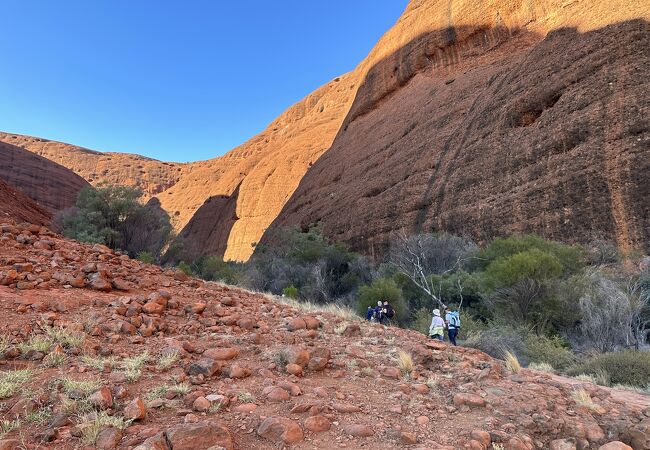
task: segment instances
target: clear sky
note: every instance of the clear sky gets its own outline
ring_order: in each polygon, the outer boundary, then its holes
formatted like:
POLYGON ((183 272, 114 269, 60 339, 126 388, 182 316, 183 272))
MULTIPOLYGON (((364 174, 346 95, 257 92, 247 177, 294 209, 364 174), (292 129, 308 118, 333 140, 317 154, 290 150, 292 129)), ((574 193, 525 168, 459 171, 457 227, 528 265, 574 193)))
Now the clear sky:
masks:
POLYGON ((3 19, 0 28, 0 130, 68 142, 97 150, 133 152, 168 161, 188 161, 219 156, 262 130, 282 111, 324 83, 354 68, 403 12, 408 0, 260 0, 238 1, 211 0, 0 0, 3 19))

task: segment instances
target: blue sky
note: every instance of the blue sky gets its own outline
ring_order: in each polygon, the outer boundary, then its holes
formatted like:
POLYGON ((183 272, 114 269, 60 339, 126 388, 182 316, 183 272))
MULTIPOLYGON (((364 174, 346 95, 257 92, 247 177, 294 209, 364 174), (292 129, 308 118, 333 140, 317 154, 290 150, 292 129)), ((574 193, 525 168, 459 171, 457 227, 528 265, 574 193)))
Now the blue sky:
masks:
POLYGON ((405 9, 408 0, 282 0, 270 1, 176 0, 0 0, 3 22, 0 32, 0 130, 72 143, 98 150, 131 152, 173 162, 206 159, 220 155, 258 133, 282 111, 327 81, 354 68, 405 9))

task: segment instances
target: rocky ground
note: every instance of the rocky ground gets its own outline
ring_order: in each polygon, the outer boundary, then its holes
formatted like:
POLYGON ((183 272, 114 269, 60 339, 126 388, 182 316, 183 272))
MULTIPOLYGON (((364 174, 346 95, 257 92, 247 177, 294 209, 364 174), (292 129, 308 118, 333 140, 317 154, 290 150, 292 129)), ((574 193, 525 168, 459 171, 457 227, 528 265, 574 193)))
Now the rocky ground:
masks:
POLYGON ((618 397, 615 391, 588 384, 575 384, 525 369, 515 375, 500 362, 478 351, 432 342, 417 332, 360 322, 348 313, 288 305, 271 297, 189 278, 183 273, 143 264, 99 245, 83 245, 61 238, 41 226, 0 224, 0 321, 4 337, 0 342, 0 449, 28 448, 247 449, 312 448, 527 449, 629 449, 650 449, 650 408, 646 396, 618 397))

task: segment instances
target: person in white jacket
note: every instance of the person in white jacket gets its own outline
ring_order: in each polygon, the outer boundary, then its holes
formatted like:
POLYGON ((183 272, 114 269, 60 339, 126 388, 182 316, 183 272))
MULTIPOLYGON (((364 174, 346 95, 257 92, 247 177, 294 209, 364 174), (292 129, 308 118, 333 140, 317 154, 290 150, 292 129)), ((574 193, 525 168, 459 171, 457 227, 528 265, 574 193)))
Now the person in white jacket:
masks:
POLYGON ((433 309, 433 316, 431 324, 429 330, 429 336, 433 339, 438 339, 444 342, 444 330, 446 326, 444 321, 441 316, 440 309, 433 309))

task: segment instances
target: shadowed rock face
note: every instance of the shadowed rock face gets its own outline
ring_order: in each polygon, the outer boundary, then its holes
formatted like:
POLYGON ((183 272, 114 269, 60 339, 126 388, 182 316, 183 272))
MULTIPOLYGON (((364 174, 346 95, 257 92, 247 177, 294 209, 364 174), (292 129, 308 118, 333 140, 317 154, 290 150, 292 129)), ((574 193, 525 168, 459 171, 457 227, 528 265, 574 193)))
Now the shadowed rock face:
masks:
POLYGON ((16 146, 0 142, 0 178, 32 199, 52 213, 65 209, 74 205, 78 192, 83 188, 89 185, 85 180, 65 167, 55 163, 48 159, 37 155, 16 146))
POLYGON ((44 208, 35 203, 34 201, 2 180, 0 178, 0 221, 12 219, 18 222, 25 222, 40 225, 49 225, 51 218, 51 214, 44 208))
MULTIPOLYGON (((103 154, 78 148, 62 150, 54 156, 94 183, 99 180, 138 185, 154 196, 187 237, 229 259, 246 260, 269 226, 323 222, 326 233, 363 251, 382 252, 392 231, 404 227, 412 231, 437 229, 470 234, 479 240, 514 232, 533 232, 565 240, 586 240, 596 231, 627 247, 648 245, 647 157, 648 115, 648 27, 649 14, 646 2, 639 0, 506 0, 494 1, 456 0, 412 0, 403 15, 355 70, 327 84, 287 110, 262 133, 220 158, 184 165, 151 162, 139 171, 131 172, 135 155, 103 154)), ((59 143, 38 146, 32 143, 24 147, 40 152, 59 143)))

